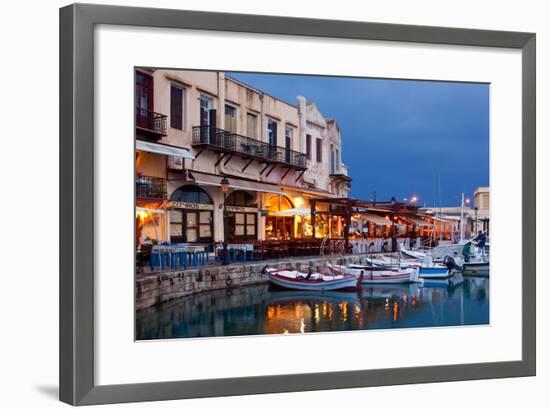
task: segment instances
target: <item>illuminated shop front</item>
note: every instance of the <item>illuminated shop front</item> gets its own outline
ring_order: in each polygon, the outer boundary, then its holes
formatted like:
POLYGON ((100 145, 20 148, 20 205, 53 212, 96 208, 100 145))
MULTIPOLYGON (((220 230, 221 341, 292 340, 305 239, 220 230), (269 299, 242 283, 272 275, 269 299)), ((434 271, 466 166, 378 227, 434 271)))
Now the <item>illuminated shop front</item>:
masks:
POLYGON ((294 232, 294 224, 295 216, 290 212, 295 209, 292 201, 286 195, 281 195, 273 194, 268 197, 264 204, 264 207, 267 212, 265 227, 265 236, 267 240, 287 240, 295 237, 294 232))
POLYGON ((149 242, 153 244, 156 244, 161 242, 167 240, 166 230, 166 211, 155 207, 150 204, 142 204, 147 207, 142 207, 140 206, 136 207, 136 246, 138 246, 142 243, 149 242))

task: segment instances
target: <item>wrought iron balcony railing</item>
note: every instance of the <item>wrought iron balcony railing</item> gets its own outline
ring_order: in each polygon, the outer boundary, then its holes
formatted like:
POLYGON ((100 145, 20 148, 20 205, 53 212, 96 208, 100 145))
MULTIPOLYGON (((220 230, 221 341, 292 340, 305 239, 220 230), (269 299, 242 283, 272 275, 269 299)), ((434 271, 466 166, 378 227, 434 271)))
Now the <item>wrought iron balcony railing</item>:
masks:
POLYGON ((198 126, 193 128, 193 139, 192 144, 195 146, 205 145, 213 147, 218 150, 234 154, 239 154, 242 156, 268 162, 285 164, 289 166, 303 169, 307 169, 307 159, 305 154, 300 152, 269 144, 258 140, 210 126, 198 126))
POLYGON ((136 197, 146 199, 167 199, 167 186, 166 179, 147 176, 136 176, 136 197))
POLYGON ((163 137, 167 136, 167 115, 162 114, 140 108, 136 108, 136 127, 139 134, 151 139, 157 140, 163 137))

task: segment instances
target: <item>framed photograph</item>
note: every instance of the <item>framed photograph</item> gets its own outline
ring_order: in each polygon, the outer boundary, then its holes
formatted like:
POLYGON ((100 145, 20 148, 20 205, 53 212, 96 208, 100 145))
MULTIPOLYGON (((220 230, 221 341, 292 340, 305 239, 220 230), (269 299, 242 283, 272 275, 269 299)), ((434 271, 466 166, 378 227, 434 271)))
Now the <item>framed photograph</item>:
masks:
POLYGON ((190 398, 527 376, 535 373, 535 33, 526 33, 77 4, 60 9, 60 400, 75 405, 190 398))

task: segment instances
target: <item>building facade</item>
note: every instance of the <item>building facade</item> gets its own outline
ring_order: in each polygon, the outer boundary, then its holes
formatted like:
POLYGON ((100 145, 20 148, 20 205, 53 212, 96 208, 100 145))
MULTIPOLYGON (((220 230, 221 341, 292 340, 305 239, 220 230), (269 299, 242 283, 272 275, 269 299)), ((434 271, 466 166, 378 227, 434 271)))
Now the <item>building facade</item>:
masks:
MULTIPOLYGON (((314 102, 298 95, 295 105, 288 103, 230 77, 223 72, 137 69, 135 75, 136 135, 136 241, 151 239, 157 241, 209 243, 221 241, 245 241, 312 237, 312 231, 307 213, 310 199, 347 197, 351 180, 342 161, 342 132, 336 121, 325 117, 314 102), (224 227, 224 208, 227 216, 224 227)), ((327 223, 326 228, 315 231, 316 238, 339 234, 327 223)))
POLYGON ((457 241, 460 233, 460 222, 462 214, 463 226, 463 238, 468 239, 476 235, 480 231, 484 231, 488 236, 490 233, 490 208, 489 204, 490 196, 490 192, 489 187, 477 187, 473 194, 473 203, 468 200, 463 206, 449 207, 435 207, 421 209, 426 213, 441 219, 441 226, 442 234, 446 240, 452 240, 457 241))

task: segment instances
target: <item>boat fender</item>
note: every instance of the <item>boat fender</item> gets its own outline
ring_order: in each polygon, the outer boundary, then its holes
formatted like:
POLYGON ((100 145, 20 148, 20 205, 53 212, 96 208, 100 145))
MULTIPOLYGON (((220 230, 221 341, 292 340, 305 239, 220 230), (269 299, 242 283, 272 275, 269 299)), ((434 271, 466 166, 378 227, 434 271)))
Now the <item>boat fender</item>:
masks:
POLYGON ((226 285, 227 287, 231 287, 232 285, 232 279, 229 277, 227 277, 226 281, 226 285))

